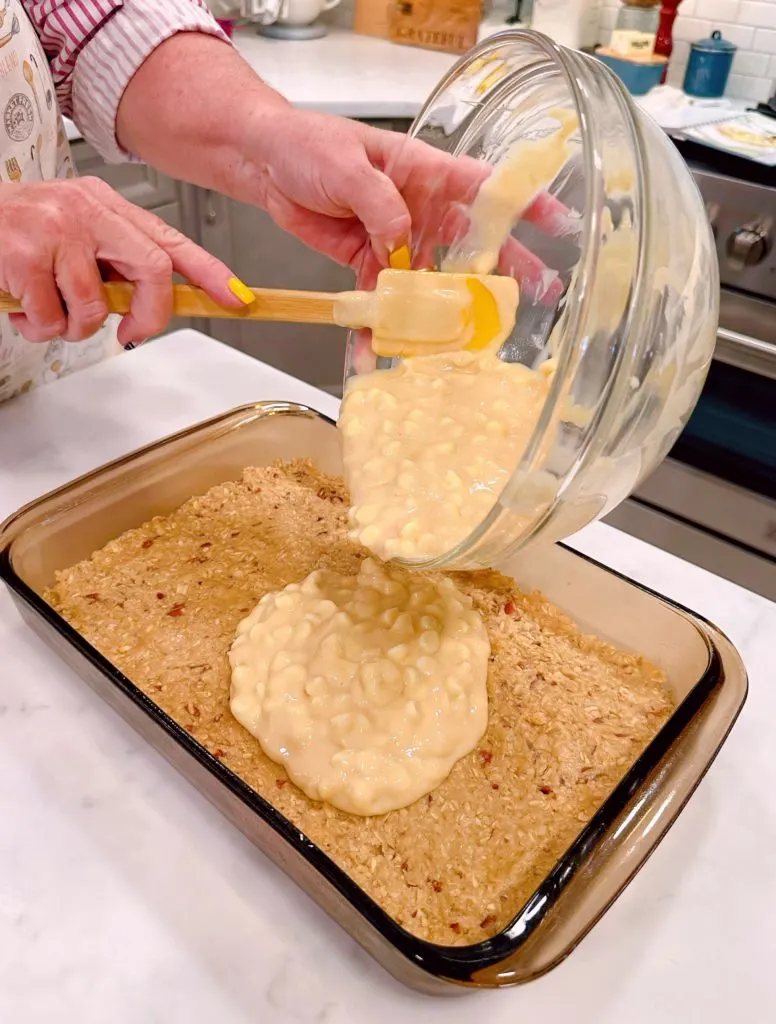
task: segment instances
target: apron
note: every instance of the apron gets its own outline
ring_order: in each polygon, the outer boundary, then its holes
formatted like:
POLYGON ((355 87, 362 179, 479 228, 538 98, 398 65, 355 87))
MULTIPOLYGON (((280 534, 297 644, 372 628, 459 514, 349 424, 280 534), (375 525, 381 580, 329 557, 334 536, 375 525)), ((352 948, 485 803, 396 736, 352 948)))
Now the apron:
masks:
MULTIPOLYGON (((0 162, 0 181, 15 183, 71 178, 75 173, 64 125, 60 116, 48 63, 33 27, 18 0, 0 0, 0 162)), ((72 343, 57 339, 49 343, 30 343, 17 332, 6 315, 0 315, 0 402, 120 352, 121 348, 116 339, 117 317, 111 317, 95 335, 85 341, 72 343)))

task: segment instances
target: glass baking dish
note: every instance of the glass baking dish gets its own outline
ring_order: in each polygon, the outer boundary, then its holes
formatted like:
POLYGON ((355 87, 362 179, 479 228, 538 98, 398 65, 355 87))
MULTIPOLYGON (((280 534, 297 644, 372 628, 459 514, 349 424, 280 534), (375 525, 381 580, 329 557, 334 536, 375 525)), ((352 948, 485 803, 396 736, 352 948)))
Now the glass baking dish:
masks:
POLYGON ((747 690, 746 672, 735 649, 720 631, 686 610, 561 545, 527 552, 500 568, 527 588, 538 588, 586 630, 623 648, 641 653, 664 669, 677 698, 676 711, 509 925, 494 938, 461 948, 435 945, 412 936, 388 916, 329 857, 166 714, 68 624, 41 597, 56 571, 80 561, 126 530, 177 508, 190 497, 241 474, 243 467, 305 456, 329 473, 341 471, 340 439, 331 421, 302 406, 268 402, 240 408, 136 452, 91 473, 21 509, 0 528, 0 576, 9 587, 23 617, 89 684, 224 813, 253 843, 280 866, 390 972, 411 987, 434 994, 525 982, 552 968, 568 954, 616 898, 658 844, 709 767, 741 709, 747 690))

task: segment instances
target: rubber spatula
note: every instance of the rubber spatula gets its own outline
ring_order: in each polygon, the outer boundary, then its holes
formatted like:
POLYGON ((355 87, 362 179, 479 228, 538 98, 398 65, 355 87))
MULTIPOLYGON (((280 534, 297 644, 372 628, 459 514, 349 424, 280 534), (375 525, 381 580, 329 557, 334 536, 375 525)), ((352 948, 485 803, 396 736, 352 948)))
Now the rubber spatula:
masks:
MULTIPOLYGON (((467 349, 476 350, 500 344, 514 326, 518 297, 517 281, 507 277, 387 269, 380 272, 375 292, 361 291, 330 293, 253 288, 254 301, 239 309, 226 309, 207 296, 201 289, 187 284, 173 284, 173 313, 178 316, 330 324, 357 329, 369 328, 372 332, 372 347, 376 354, 391 357, 467 349)), ((129 311, 135 285, 124 282, 105 282, 104 287, 110 313, 125 314, 129 311)), ((0 291, 0 313, 23 312, 21 302, 0 291)))

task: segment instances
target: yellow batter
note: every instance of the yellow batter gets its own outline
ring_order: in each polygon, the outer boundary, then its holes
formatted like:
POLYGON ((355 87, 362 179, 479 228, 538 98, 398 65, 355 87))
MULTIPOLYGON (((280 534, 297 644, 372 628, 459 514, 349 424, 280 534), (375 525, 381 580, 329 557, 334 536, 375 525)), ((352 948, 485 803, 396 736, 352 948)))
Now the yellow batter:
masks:
POLYGON ((427 558, 443 554, 461 542, 486 516, 507 482, 529 440, 547 397, 549 378, 522 365, 501 361, 495 353, 460 352, 406 359, 393 368, 355 378, 346 391, 340 418, 345 472, 351 494, 351 537, 382 558, 427 558))
POLYGON ((442 783, 458 759, 473 750, 487 728, 487 672, 490 647, 485 628, 471 601, 448 578, 439 582, 380 565, 367 558, 356 577, 320 571, 278 593, 269 593, 240 625, 230 655, 233 670, 231 708, 236 719, 258 739, 266 755, 284 766, 290 778, 308 795, 354 814, 376 815, 407 806, 442 783))

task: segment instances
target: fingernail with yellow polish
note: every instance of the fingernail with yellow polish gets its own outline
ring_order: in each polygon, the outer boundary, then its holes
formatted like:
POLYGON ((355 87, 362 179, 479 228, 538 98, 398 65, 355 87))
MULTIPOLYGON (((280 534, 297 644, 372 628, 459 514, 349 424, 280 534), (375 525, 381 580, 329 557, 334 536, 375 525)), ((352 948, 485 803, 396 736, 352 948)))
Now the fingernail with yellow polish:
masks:
POLYGON ((411 255, 409 247, 406 243, 390 252, 389 262, 391 269, 398 269, 407 270, 411 269, 411 255))
POLYGON ((255 296, 251 289, 238 278, 232 275, 228 282, 228 286, 231 292, 246 305, 252 304, 255 300, 255 296))

